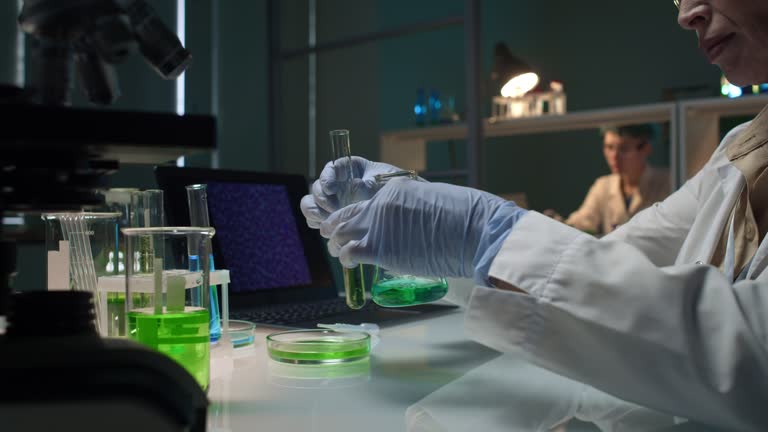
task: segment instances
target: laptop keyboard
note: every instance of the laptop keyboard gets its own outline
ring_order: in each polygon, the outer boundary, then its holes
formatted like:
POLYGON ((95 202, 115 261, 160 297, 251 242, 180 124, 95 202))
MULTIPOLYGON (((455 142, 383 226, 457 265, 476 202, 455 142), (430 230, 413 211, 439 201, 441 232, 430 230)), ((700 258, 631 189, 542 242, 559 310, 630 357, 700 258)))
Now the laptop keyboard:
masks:
MULTIPOLYGON (((306 303, 296 304, 278 305, 253 309, 245 311, 232 312, 230 316, 234 319, 245 320, 260 323, 280 325, 289 325, 300 322, 315 321, 322 318, 349 312, 351 311, 343 298, 333 299, 306 303)), ((380 307, 369 301, 362 309, 356 310, 361 312, 380 309, 380 307)))

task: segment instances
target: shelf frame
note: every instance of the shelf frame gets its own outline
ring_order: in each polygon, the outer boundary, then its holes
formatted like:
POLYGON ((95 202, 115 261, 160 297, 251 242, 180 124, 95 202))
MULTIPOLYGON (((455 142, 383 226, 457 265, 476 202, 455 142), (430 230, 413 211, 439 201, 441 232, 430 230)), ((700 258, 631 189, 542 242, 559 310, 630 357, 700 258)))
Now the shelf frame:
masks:
MULTIPOLYGON (((678 153, 674 144, 678 138, 677 123, 677 104, 670 102, 574 112, 566 114, 519 118, 501 121, 493 121, 486 119, 482 121, 482 137, 500 137, 592 129, 613 124, 635 124, 669 122, 670 162, 670 182, 674 187, 678 187, 677 159, 678 153)), ((397 130, 383 133, 380 139, 380 160, 407 169, 422 171, 426 170, 426 143, 431 141, 467 139, 469 129, 465 123, 452 124, 414 129, 397 130)), ((472 151, 474 146, 468 145, 468 151, 472 151)), ((471 175, 472 166, 466 172, 471 175)), ((457 173, 463 170, 450 170, 457 173)))
POLYGON ((709 159, 720 142, 721 131, 719 127, 720 119, 726 117, 756 115, 768 104, 768 95, 758 95, 756 96, 748 96, 735 99, 711 98, 683 101, 678 104, 678 110, 679 126, 677 142, 680 154, 678 161, 679 184, 683 183, 697 173, 709 159))

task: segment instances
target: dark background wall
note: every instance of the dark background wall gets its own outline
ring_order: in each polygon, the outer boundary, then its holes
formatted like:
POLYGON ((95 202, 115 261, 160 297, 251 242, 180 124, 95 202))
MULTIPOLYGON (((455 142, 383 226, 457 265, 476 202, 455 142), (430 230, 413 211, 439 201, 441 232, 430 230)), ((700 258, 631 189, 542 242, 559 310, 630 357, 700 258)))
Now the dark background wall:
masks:
MULTIPOLYGON (((545 81, 556 79, 565 83, 569 111, 607 108, 615 106, 661 102, 664 90, 700 84, 709 86, 714 97, 719 77, 717 69, 706 64, 696 47, 696 36, 679 28, 676 22, 676 11, 671 2, 645 2, 618 8, 609 0, 526 2, 484 0, 482 11, 482 77, 490 76, 493 48, 497 41, 505 41, 512 51, 536 68, 545 81)), ((565 214, 577 207, 594 178, 609 173, 602 157, 599 132, 587 131, 487 139, 484 176, 486 188, 495 193, 526 192, 532 207, 539 209, 553 207, 565 214)), ((455 95, 458 112, 464 110, 463 28, 452 28, 426 34, 379 43, 380 125, 382 130, 407 128, 413 125, 412 107, 418 86, 440 88, 442 96, 455 95)), ((407 20, 427 19, 463 12, 463 0, 429 2, 378 1, 379 26, 396 25, 407 20)), ((447 149, 454 149, 456 163, 463 165, 464 143, 433 143, 430 147, 430 169, 450 169, 447 149)), ((669 144, 662 135, 656 144, 654 163, 668 165, 669 144)), ((484 114, 490 114, 490 90, 483 99, 484 114)))
MULTIPOLYGON (((697 94, 716 95, 719 73, 697 52, 695 35, 678 28, 675 7, 665 2, 635 4, 619 9, 610 0, 526 2, 488 0, 482 1, 482 77, 490 76, 493 47, 497 41, 506 42, 513 52, 535 66, 545 82, 555 79, 565 83, 569 112, 663 101, 668 91, 701 84, 708 89, 697 94)), ((354 153, 375 159, 378 155, 379 134, 384 131, 415 127, 412 108, 418 88, 439 90, 444 103, 453 96, 458 113, 465 112, 464 27, 457 26, 424 33, 413 34, 318 55, 318 107, 316 171, 330 158, 327 131, 338 127, 350 128, 354 153)), ((554 208, 564 214, 576 209, 595 177, 609 173, 602 156, 598 130, 486 139, 484 186, 495 193, 525 192, 533 209, 554 208)), ((463 14, 464 0, 425 0, 417 2, 402 0, 318 0, 318 43, 364 32, 379 31, 463 14)), ((284 62, 281 157, 279 169, 292 172, 308 173, 307 87, 306 80, 307 57, 284 62)), ((282 3, 283 49, 295 49, 306 45, 306 0, 293 0, 282 3)), ((429 143, 428 170, 440 170, 465 166, 463 141, 429 143)), ((669 164, 669 146, 665 125, 657 125, 659 133, 652 162, 663 167, 669 164)), ((484 88, 483 113, 489 115, 491 103, 490 88, 484 88)), ((443 180, 462 183, 462 177, 443 180)))
MULTIPOLYGON (((693 85, 716 87, 720 73, 698 54, 694 36, 676 25, 676 11, 671 2, 644 2, 621 5, 608 0, 521 2, 486 0, 482 1, 482 75, 489 77, 495 42, 505 41, 513 52, 537 68, 545 81, 556 79, 564 82, 570 111, 663 101, 664 90, 693 85)), ((375 159, 382 131, 415 127, 412 108, 418 88, 439 90, 444 103, 453 96, 458 113, 465 111, 464 28, 456 26, 318 54, 317 59, 317 141, 316 173, 330 157, 328 130, 350 128, 354 152, 375 159)), ((186 112, 218 116, 219 154, 189 157, 188 164, 247 170, 268 170, 269 81, 267 0, 237 0, 215 1, 187 0, 187 45, 195 59, 186 76, 186 112)), ((594 178, 606 173, 597 130, 487 139, 484 178, 486 188, 495 193, 525 192, 533 209, 554 208, 564 214, 577 207, 594 178)), ((464 11, 464 0, 317 0, 317 39, 319 43, 358 34, 459 15, 464 11)), ((276 170, 308 174, 309 154, 307 56, 282 63, 279 141, 276 170)), ((173 112, 175 108, 175 83, 161 80, 137 56, 118 69, 123 93, 115 108, 173 112)), ((307 46, 307 0, 280 0, 281 50, 297 49, 307 46)), ((15 4, 12 0, 0 2, 0 83, 14 82, 15 4)), ((460 167, 464 165, 464 142, 435 142, 429 145, 429 169, 460 167)), ((111 179, 114 186, 153 187, 151 167, 125 167, 111 179)), ((44 258, 22 253, 22 283, 39 286, 44 258)), ((175 24, 175 0, 154 0, 154 6, 169 25, 175 24)), ((661 165, 668 163, 668 146, 660 139, 654 160, 661 165)), ((484 115, 490 111, 490 93, 483 95, 484 115)), ((463 179, 447 179, 461 184, 463 179)))

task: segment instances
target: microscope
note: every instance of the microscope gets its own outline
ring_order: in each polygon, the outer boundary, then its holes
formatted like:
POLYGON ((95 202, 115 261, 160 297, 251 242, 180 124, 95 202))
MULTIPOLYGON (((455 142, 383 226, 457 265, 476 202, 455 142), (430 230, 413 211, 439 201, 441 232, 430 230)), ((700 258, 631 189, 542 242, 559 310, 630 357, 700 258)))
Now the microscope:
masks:
MULTIPOLYGON (((4 119, 0 132, 0 213, 83 209, 100 204, 102 197, 97 191, 106 187, 106 178, 123 163, 163 163, 195 151, 209 151, 215 149, 216 127, 213 117, 70 107, 74 79, 87 100, 97 105, 111 105, 119 96, 118 65, 133 53, 139 53, 162 79, 175 79, 191 64, 191 55, 145 0, 25 0, 17 23, 32 39, 32 56, 37 73, 28 89, 0 85, 0 118, 4 119)), ((16 260, 14 240, 0 231, 0 317, 7 317, 7 330, 0 337, 0 427, 3 431, 70 430, 92 431, 113 430, 203 431, 205 427, 208 399, 194 378, 173 360, 129 340, 100 338, 94 327, 91 292, 59 291, 10 292, 9 282, 16 260)))
POLYGON ((175 79, 185 70, 192 60, 190 53, 184 48, 175 34, 159 19, 150 5, 144 0, 25 0, 18 22, 25 33, 35 36, 34 57, 38 62, 39 76, 37 83, 37 97, 42 104, 69 105, 74 69, 81 90, 89 101, 101 105, 108 105, 114 102, 120 95, 115 66, 123 61, 134 52, 139 51, 151 68, 163 79, 175 79))

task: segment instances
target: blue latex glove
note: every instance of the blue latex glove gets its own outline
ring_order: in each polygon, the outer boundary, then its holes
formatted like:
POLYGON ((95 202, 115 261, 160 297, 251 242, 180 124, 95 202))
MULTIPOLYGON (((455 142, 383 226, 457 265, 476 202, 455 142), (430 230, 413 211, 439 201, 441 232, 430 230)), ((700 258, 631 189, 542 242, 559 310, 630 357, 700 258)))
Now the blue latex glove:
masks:
MULTIPOLYGON (((469 188, 445 184, 421 182, 404 179, 392 179, 369 200, 353 204, 331 214, 320 226, 321 235, 329 239, 328 247, 330 254, 338 257, 343 265, 350 268, 361 263, 379 265, 394 272, 426 276, 470 278, 474 276, 474 260, 486 254, 479 247, 489 222, 498 214, 504 214, 510 229, 512 224, 526 212, 513 203, 488 193, 469 188)), ((503 232, 496 228, 496 234, 503 232)))
MULTIPOLYGON (((333 162, 327 163, 317 180, 313 184, 311 188, 311 194, 303 197, 300 206, 310 228, 319 228, 321 223, 332 213, 340 209, 339 195, 345 186, 347 159, 343 158, 333 162)), ((401 169, 385 163, 373 162, 357 156, 352 156, 352 169, 354 180, 350 186, 351 196, 347 198, 348 202, 357 202, 369 199, 383 186, 376 182, 375 176, 400 171, 401 169)))

